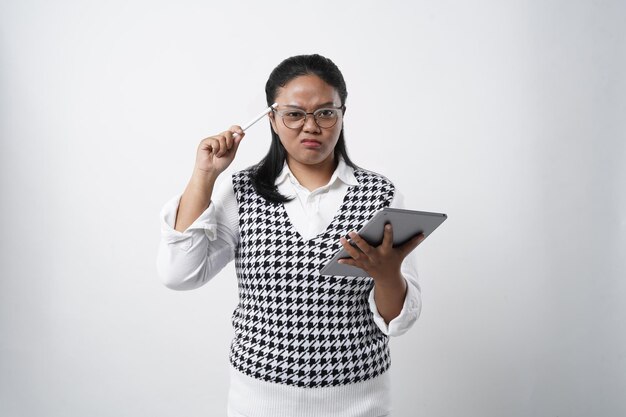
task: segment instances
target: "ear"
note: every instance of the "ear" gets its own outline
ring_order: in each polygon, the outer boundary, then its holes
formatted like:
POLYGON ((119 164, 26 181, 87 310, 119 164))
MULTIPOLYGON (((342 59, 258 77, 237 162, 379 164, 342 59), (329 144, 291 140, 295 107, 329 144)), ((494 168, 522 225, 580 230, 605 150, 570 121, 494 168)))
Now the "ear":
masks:
POLYGON ((271 125, 272 128, 275 133, 278 134, 276 125, 275 114, 272 110, 268 115, 271 125))

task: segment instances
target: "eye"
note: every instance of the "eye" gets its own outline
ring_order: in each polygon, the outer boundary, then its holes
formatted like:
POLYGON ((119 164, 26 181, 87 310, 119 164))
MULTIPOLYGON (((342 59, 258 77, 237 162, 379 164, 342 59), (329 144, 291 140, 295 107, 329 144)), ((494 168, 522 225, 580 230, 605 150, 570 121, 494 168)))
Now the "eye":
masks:
POLYGON ((336 110, 332 109, 320 109, 316 112, 319 118, 331 118, 335 117, 336 113, 336 110))
POLYGON ((284 116, 289 118, 292 119, 296 119, 303 118, 304 116, 303 112, 295 111, 288 111, 284 113, 284 116))

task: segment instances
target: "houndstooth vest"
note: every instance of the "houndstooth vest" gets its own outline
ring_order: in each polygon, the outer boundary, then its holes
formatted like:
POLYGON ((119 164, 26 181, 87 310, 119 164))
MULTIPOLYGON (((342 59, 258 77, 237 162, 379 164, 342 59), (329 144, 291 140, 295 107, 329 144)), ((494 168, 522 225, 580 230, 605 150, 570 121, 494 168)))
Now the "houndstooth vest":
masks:
POLYGON ((269 202, 255 192, 247 170, 233 174, 233 186, 239 209, 240 241, 236 249, 235 264, 238 278, 239 302, 232 318, 235 335, 231 345, 230 360, 234 368, 247 375, 264 381, 302 387, 320 387, 341 385, 367 380, 385 372, 390 366, 388 339, 374 323, 367 299, 374 283, 372 278, 332 276, 320 275, 319 270, 341 246, 339 238, 352 230, 357 230, 379 210, 390 205, 395 189, 392 183, 382 176, 365 170, 355 170, 354 175, 360 185, 349 187, 339 210, 325 231, 307 241, 293 227, 283 205, 269 202))

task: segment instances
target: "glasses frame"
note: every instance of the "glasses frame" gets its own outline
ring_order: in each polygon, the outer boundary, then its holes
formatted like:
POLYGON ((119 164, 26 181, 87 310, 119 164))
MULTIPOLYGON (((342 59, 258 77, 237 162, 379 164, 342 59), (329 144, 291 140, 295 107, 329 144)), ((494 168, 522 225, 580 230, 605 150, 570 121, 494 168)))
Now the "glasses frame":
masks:
POLYGON ((296 108, 289 110, 279 110, 275 108, 272 108, 272 111, 280 116, 283 123, 286 128, 294 130, 300 129, 306 124, 306 120, 308 115, 312 115, 315 123, 320 129, 330 129, 334 127, 339 119, 339 116, 337 116, 336 120, 331 126, 323 127, 318 122, 316 115, 317 114, 322 111, 331 109, 334 110, 341 110, 342 117, 345 110, 345 106, 341 105, 343 106, 337 107, 331 106, 320 108, 312 112, 306 112, 302 109, 296 108), (305 114, 305 116, 302 120, 300 126, 296 127, 291 127, 287 125, 284 119, 284 113, 295 110, 301 112, 305 114))

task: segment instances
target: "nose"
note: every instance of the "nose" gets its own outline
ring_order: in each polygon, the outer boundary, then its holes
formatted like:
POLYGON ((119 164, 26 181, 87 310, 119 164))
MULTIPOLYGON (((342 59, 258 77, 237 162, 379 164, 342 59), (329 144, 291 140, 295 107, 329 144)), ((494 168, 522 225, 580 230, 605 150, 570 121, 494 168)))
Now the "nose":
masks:
POLYGON ((321 128, 318 125, 313 114, 306 114, 304 124, 302 129, 306 132, 319 132, 321 128))

